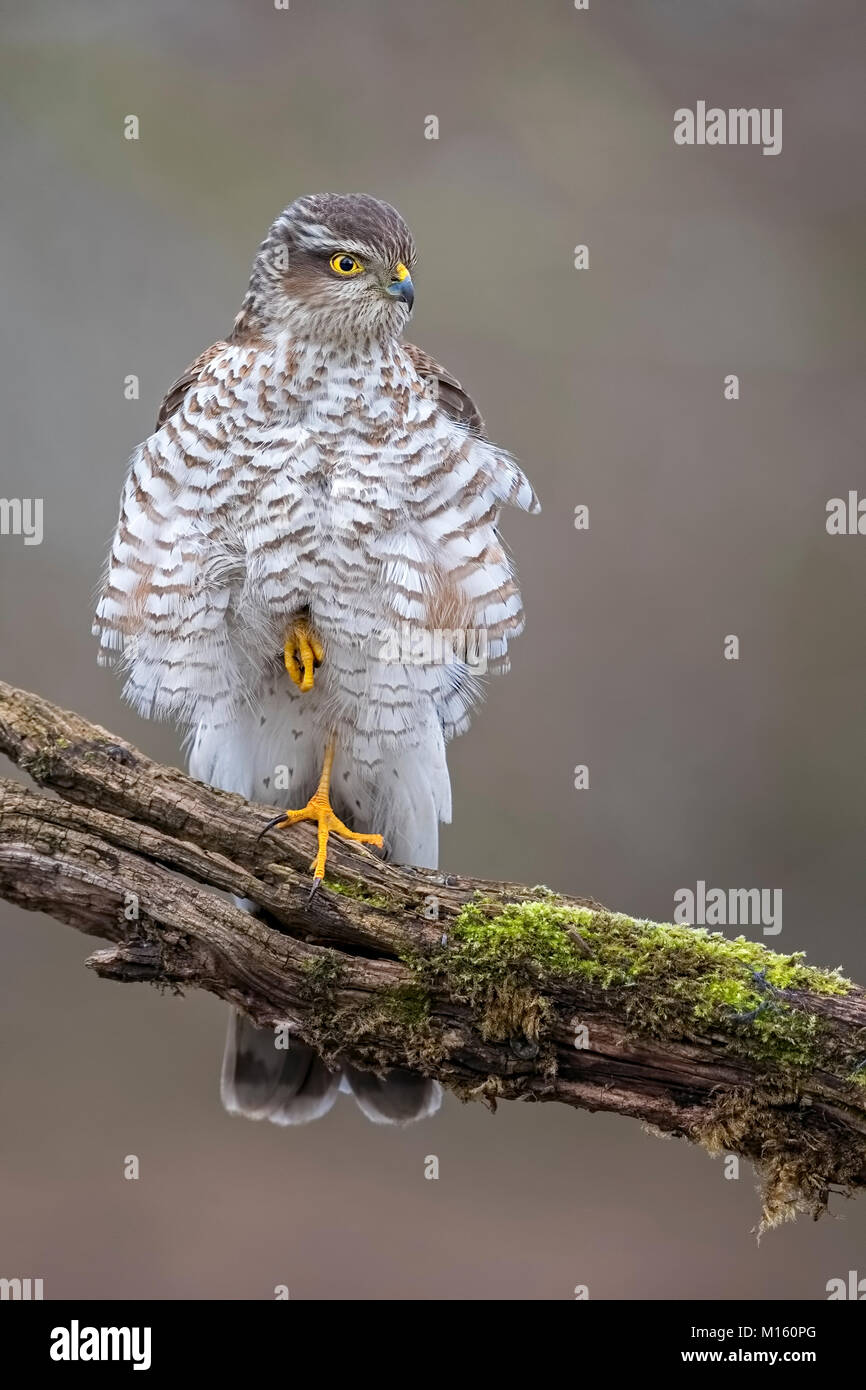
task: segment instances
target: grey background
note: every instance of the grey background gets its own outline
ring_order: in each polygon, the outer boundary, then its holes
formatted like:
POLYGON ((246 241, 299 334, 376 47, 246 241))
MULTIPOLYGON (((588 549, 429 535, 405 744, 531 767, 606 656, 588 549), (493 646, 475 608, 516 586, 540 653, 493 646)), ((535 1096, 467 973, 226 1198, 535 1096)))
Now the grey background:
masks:
MULTIPOLYGON (((669 919, 678 886, 781 887, 785 930, 770 943, 863 978, 863 538, 826 536, 825 502, 865 482, 856 373, 863 361, 862 21, 852 0, 600 3, 579 14, 567 0, 292 0, 288 13, 249 0, 31 3, 2 6, 2 495, 45 497, 44 545, 0 538, 2 676, 84 712, 168 761, 179 757, 173 730, 143 723, 121 705, 116 680, 96 668, 89 617, 129 452, 150 430, 163 391, 188 361, 231 326, 254 250, 275 212, 302 191, 365 190, 393 201, 412 224, 420 249, 413 337, 466 382, 497 438, 522 458, 545 506, 541 518, 507 517, 529 616, 509 677, 494 681, 476 727, 452 748, 456 822, 443 836, 442 863, 451 870, 540 882, 652 918, 669 919), (674 147, 673 111, 697 102, 784 108, 783 150, 674 147), (572 790, 574 764, 590 764, 590 791, 572 790), (741 375, 741 401, 723 401, 727 372, 741 375), (726 633, 741 637, 740 662, 722 660, 726 633), (590 245, 590 271, 572 270, 575 244, 590 245), (121 138, 126 113, 141 118, 139 143, 121 138), (141 401, 124 401, 125 374, 140 375, 141 401), (573 531, 576 504, 590 505, 590 531, 573 531), (439 142, 424 140, 425 115, 440 117, 439 142)), ((436 1120, 399 1133, 370 1126, 345 1097, 324 1121, 292 1132, 226 1117, 217 1096, 226 1009, 207 996, 179 1000, 100 981, 80 967, 90 943, 59 924, 3 907, 0 1044, 0 1274, 44 1277, 46 1296, 268 1298, 281 1282, 298 1298, 569 1298, 580 1283, 596 1298, 822 1298, 827 1279, 865 1268, 863 1206, 834 1202, 837 1218, 785 1227, 756 1246, 753 1175, 730 1182, 704 1153, 647 1136, 636 1123, 549 1106, 503 1105, 495 1116, 448 1098, 436 1120), (140 1155, 141 1181, 123 1181, 123 1156, 140 1155), (425 1155, 439 1155, 440 1181, 423 1180, 425 1155)))

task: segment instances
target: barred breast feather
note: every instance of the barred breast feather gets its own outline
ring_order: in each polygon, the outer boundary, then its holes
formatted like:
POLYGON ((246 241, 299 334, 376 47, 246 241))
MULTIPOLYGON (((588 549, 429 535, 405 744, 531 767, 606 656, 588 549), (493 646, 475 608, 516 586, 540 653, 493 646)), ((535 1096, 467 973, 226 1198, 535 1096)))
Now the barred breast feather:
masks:
POLYGON ((496 531, 502 505, 537 511, 538 502, 515 460, 485 437, 480 417, 458 382, 418 349, 396 342, 345 355, 281 338, 215 343, 169 390, 154 433, 133 452, 95 624, 104 659, 119 658, 125 668, 125 694, 142 714, 216 729, 259 707, 281 657, 287 629, 298 613, 307 613, 325 643, 326 660, 316 679, 316 718, 348 738, 353 754, 366 764, 415 743, 433 707, 446 739, 464 728, 479 691, 482 665, 506 665, 509 642, 523 627, 522 606, 511 563, 496 531), (476 650, 457 649, 468 632, 476 650))

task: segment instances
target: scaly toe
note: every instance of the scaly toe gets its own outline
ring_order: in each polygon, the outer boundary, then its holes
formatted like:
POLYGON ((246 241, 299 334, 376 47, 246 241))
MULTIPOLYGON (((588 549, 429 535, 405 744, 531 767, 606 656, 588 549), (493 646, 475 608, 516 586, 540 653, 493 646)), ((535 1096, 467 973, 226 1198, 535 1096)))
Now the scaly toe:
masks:
POLYGON ((334 812, 326 796, 320 789, 303 808, 282 812, 265 826, 259 837, 279 825, 289 827, 304 821, 316 822, 317 828, 318 848, 316 857, 311 866, 314 883, 313 893, 324 877, 327 858, 328 841, 331 833, 355 843, 383 848, 385 842, 380 834, 354 832, 334 812))
POLYGON ((284 645, 284 664, 290 677, 299 690, 305 692, 313 688, 315 668, 324 661, 324 648, 318 636, 306 622, 296 622, 286 638, 284 645))

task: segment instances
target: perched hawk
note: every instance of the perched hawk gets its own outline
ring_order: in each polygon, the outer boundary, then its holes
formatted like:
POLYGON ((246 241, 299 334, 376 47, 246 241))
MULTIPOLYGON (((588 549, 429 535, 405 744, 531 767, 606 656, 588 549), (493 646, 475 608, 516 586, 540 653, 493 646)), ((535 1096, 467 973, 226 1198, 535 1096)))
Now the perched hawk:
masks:
MULTIPOLYGON (((190 773, 210 784, 286 809, 279 822, 315 821, 319 838, 313 886, 324 876, 329 833, 382 846, 397 863, 436 866, 439 821, 451 819, 445 744, 466 728, 485 668, 506 666, 508 643, 523 627, 521 598, 496 526, 502 504, 538 511, 533 489, 510 456, 487 439, 481 417, 459 382, 422 351, 400 340, 413 305, 414 242, 394 208, 365 194, 300 197, 277 218, 257 253, 246 295, 230 335, 204 351, 170 388, 154 430, 132 456, 95 625, 104 657, 121 653, 126 696, 144 716, 173 719, 190 731, 190 773)), ((273 1036, 233 1014, 223 1072, 223 1100, 229 1109, 287 1124, 313 1118, 329 1109, 342 1082, 372 1119, 400 1122, 432 1113, 441 1098, 436 1082, 395 1071, 380 1079, 348 1068, 335 1074, 300 1041, 287 1051, 275 1050, 273 1036)))

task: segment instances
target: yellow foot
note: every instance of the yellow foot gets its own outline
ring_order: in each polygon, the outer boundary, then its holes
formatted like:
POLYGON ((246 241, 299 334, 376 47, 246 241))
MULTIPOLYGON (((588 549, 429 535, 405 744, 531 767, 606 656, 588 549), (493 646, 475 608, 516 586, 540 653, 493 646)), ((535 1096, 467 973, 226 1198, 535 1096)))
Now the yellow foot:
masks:
POLYGON ((295 620, 285 640, 284 651, 284 662, 291 679, 301 691, 307 691, 313 688, 315 667, 321 664, 324 659, 324 649, 320 639, 307 620, 299 618, 295 620))
POLYGON ((303 809, 286 811, 283 820, 278 824, 289 826, 305 821, 316 821, 318 828, 318 850, 316 858, 311 866, 314 880, 324 879, 329 835, 333 833, 345 839, 365 844, 383 847, 383 836, 376 834, 365 834, 351 831, 333 811, 326 792, 323 797, 317 792, 303 809))
POLYGON ((333 833, 345 839, 382 848, 384 844, 382 835, 354 832, 345 825, 332 809, 329 796, 329 790, 335 750, 335 740, 332 736, 327 745, 320 782, 315 793, 303 809, 285 811, 264 826, 261 836, 274 827, 291 826, 302 821, 315 821, 318 828, 318 850, 316 858, 311 867, 313 871, 313 892, 318 887, 318 883, 324 878, 329 835, 333 833))

